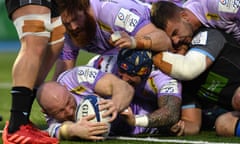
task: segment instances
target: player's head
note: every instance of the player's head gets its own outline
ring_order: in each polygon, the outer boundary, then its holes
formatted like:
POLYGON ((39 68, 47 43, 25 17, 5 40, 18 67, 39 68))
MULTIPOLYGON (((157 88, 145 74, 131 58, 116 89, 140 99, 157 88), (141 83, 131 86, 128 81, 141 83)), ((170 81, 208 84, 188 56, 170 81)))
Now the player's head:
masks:
POLYGON ((152 52, 147 50, 135 49, 121 49, 119 52, 117 60, 117 64, 119 69, 119 73, 124 74, 124 73, 132 77, 137 76, 141 78, 141 79, 145 79, 150 75, 152 68, 152 63, 153 65, 152 58, 152 52))
POLYGON ((176 48, 183 44, 189 45, 191 43, 193 34, 195 29, 198 29, 198 24, 200 27, 201 23, 197 24, 192 23, 193 19, 195 20, 193 21, 198 21, 190 11, 183 8, 170 1, 159 1, 157 2, 152 4, 151 13, 151 22, 157 27, 164 30, 168 36, 169 36, 172 41, 173 47, 176 48))
POLYGON ((55 0, 55 3, 56 1, 58 7, 58 11, 61 15, 62 22, 66 29, 66 33, 70 36, 73 43, 77 46, 81 47, 86 45, 90 42, 95 38, 96 32, 96 21, 94 17, 90 13, 90 0, 55 0))
POLYGON ((77 104, 74 98, 71 94, 67 89, 66 87, 58 83, 53 81, 48 81, 50 82, 46 82, 40 86, 37 92, 37 100, 42 109, 43 112, 49 116, 55 118, 58 122, 62 122, 67 120, 74 121, 75 111, 77 104), (54 100, 54 104, 53 102, 54 100))

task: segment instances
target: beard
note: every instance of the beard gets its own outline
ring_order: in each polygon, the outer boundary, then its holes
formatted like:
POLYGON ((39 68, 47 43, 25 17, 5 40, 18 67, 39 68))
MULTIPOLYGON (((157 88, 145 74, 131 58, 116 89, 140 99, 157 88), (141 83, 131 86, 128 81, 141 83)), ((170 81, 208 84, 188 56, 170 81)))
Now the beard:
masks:
POLYGON ((96 34, 96 23, 95 19, 86 12, 84 12, 86 16, 86 18, 84 24, 84 28, 78 28, 74 30, 69 30, 67 31, 71 38, 73 42, 76 46, 81 47, 85 46, 91 42, 94 38, 96 34))

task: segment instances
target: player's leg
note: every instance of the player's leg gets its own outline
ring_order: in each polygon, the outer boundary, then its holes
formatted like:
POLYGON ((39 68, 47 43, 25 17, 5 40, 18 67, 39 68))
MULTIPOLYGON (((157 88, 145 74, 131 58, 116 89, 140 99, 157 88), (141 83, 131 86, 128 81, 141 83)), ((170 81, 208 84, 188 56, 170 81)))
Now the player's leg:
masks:
POLYGON ((45 79, 51 69, 56 61, 63 47, 64 39, 65 28, 62 23, 61 18, 62 17, 54 17, 56 18, 52 18, 52 31, 46 54, 43 60, 40 70, 38 78, 35 85, 36 88, 42 84, 42 83, 45 79))
POLYGON ((13 99, 12 104, 11 115, 9 123, 9 132, 11 133, 17 130, 20 125, 29 123, 29 117, 31 109, 32 100, 31 95, 32 97, 32 91, 35 81, 37 78, 39 69, 43 58, 46 51, 47 44, 49 39, 50 33, 46 32, 46 34, 41 35, 39 34, 44 33, 44 24, 42 21, 47 18, 50 19, 50 13, 47 7, 40 6, 36 6, 28 5, 30 6, 25 6, 15 11, 12 16, 15 26, 18 32, 19 37, 21 42, 21 47, 12 69, 12 76, 13 80, 12 84, 13 86, 11 91, 13 99), (46 13, 41 15, 39 14, 32 14, 22 15, 20 14, 30 10, 27 9, 35 9, 35 8, 45 12, 46 13), (38 37, 37 32, 39 35, 38 37))
POLYGON ((21 47, 12 69, 12 79, 13 79, 11 92, 12 96, 12 102, 11 113, 9 123, 6 124, 5 129, 3 135, 3 139, 4 143, 19 143, 25 140, 31 143, 44 143, 49 142, 56 143, 58 140, 46 137, 45 133, 41 133, 41 131, 36 129, 32 127, 32 123, 30 123, 29 118, 32 106, 32 102, 34 99, 32 92, 33 87, 37 78, 40 66, 45 54, 50 35, 50 31, 49 33, 46 29, 46 25, 50 22, 50 11, 48 7, 37 5, 27 5, 23 6, 19 1, 13 1, 10 0, 6 1, 7 7, 10 5, 14 6, 19 5, 18 9, 14 11, 11 15, 11 19, 12 19, 17 30, 21 43, 21 47), (22 139, 22 141, 16 141, 16 137, 18 138, 22 136, 28 137, 28 139, 22 139))
POLYGON ((182 121, 184 121, 184 135, 194 135, 199 133, 201 128, 201 123, 202 125, 201 120, 202 120, 201 117, 201 109, 199 108, 194 108, 196 107, 192 108, 188 107, 187 109, 186 107, 182 109, 181 118, 182 121))
POLYGON ((240 116, 240 112, 236 111, 232 112, 230 112, 220 115, 217 119, 215 123, 216 131, 216 133, 220 136, 224 136, 228 137, 235 136, 240 136, 240 122, 239 120, 240 116))
POLYGON ((227 113, 219 116, 216 121, 215 125, 216 129, 216 133, 221 136, 240 136, 240 110, 239 112, 240 108, 240 87, 238 87, 234 93, 233 97, 232 98, 232 104, 233 108, 237 111, 229 112, 227 113))

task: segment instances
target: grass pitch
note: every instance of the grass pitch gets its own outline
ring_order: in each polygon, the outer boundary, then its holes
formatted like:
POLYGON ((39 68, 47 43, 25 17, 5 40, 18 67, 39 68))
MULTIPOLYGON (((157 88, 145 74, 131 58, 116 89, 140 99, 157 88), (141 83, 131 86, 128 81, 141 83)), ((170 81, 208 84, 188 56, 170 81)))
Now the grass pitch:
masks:
MULTIPOLYGON (((164 137, 156 136, 152 137, 144 136, 131 138, 127 137, 121 137, 117 139, 113 139, 100 142, 96 142, 98 143, 107 144, 136 144, 140 143, 143 144, 166 143, 166 144, 173 143, 171 144, 178 143, 182 143, 201 144, 206 143, 204 144, 210 143, 208 144, 216 143, 214 144, 225 143, 240 143, 240 139, 236 137, 232 138, 219 137, 212 131, 203 131, 198 135, 194 136, 174 137, 164 137)), ((2 130, 5 124, 5 121, 9 120, 11 103, 11 97, 9 93, 11 86, 11 68, 15 59, 17 53, 13 52, 1 52, 0 55, 0 115, 3 116, 3 120, 0 123, 0 130, 2 130)), ((35 102, 32 108, 31 116, 31 120, 38 126, 43 129, 47 127, 43 116, 38 105, 35 100, 35 102)), ((79 52, 81 53, 79 57, 78 64, 79 65, 84 64, 94 55, 92 54, 87 53, 83 52, 79 52)), ((85 142, 83 141, 79 142, 61 141, 61 144, 75 144, 96 143, 94 142, 85 142)), ((51 71, 47 79, 50 79, 52 75, 51 71)), ((0 144, 1 144, 2 140, 1 139, 0 144)))

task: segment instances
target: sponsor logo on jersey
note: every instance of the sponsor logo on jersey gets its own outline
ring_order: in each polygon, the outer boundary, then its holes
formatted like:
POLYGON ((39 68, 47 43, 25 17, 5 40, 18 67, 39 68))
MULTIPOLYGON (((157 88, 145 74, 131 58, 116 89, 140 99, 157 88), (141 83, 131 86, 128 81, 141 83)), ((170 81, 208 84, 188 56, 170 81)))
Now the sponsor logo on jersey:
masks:
POLYGON ((206 45, 207 43, 208 32, 206 31, 198 33, 196 36, 195 35, 191 43, 193 44, 191 45, 206 45))
POLYGON ((240 0, 220 0, 218 5, 218 9, 220 12, 233 13, 237 13, 239 9, 240 5, 240 0))
POLYGON ((86 82, 91 83, 89 84, 93 84, 96 78, 99 71, 99 70, 96 69, 91 67, 81 67, 80 69, 79 67, 77 74, 77 78, 79 83, 86 82))
POLYGON ((125 29, 128 32, 133 32, 138 23, 140 19, 140 17, 132 12, 126 9, 122 8, 121 8, 118 13, 115 21, 115 25, 125 29))

